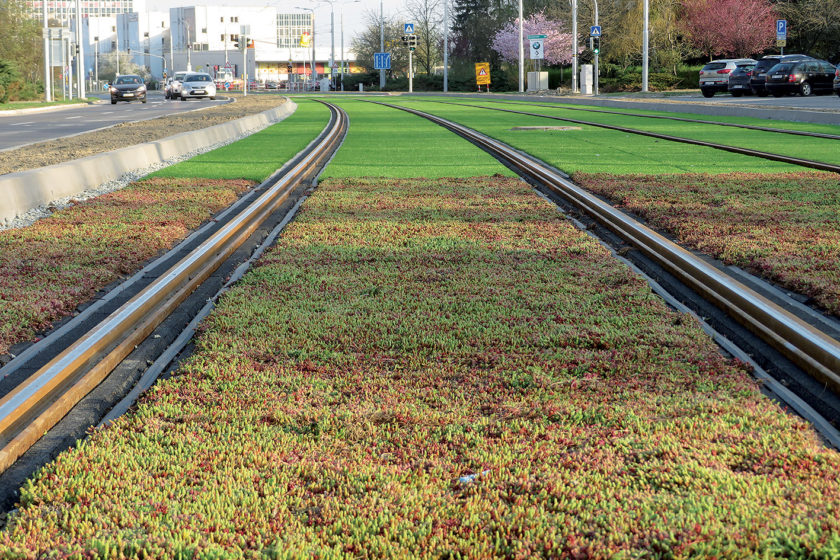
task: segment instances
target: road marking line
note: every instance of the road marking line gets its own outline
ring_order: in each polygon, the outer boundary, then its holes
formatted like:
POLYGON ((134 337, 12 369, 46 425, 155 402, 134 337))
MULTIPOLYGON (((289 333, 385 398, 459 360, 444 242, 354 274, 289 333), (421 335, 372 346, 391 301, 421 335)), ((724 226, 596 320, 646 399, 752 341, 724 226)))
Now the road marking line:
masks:
POLYGON ((76 116, 65 117, 67 118, 65 119, 75 119, 83 117, 80 115, 76 116))
POLYGON ((30 121, 26 122, 16 123, 11 123, 11 126, 17 126, 33 124, 36 122, 34 121, 30 121))

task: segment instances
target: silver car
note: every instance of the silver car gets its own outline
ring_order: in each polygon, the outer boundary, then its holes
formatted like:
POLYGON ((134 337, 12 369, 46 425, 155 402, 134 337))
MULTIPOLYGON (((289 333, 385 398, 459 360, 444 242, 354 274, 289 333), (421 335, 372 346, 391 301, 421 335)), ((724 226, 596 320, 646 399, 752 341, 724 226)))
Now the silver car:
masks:
POLYGON ((212 100, 216 99, 216 87, 213 79, 208 73, 188 73, 181 83, 179 98, 183 101, 191 97, 200 98, 208 98, 212 100))
POLYGON ((703 96, 708 98, 713 96, 717 92, 726 92, 728 89, 729 79, 729 75, 737 66, 747 64, 754 64, 757 62, 752 59, 722 59, 709 62, 701 69, 699 76, 699 85, 703 96))
POLYGON ((180 96, 181 81, 189 73, 186 71, 178 71, 171 77, 167 79, 165 90, 165 99, 174 99, 180 96))

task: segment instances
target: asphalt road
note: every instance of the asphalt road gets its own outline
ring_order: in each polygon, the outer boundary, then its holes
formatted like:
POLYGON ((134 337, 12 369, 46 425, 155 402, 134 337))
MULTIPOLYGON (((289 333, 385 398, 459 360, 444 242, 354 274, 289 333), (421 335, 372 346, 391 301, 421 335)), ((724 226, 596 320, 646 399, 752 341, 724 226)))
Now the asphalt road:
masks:
POLYGON ((840 97, 832 94, 803 97, 796 95, 777 98, 770 96, 763 97, 751 96, 734 97, 728 94, 717 94, 711 98, 704 98, 700 93, 672 96, 667 99, 691 102, 697 102, 719 104, 724 106, 729 105, 744 105, 752 107, 767 108, 777 107, 789 109, 808 110, 831 110, 840 112, 840 97))
POLYGON ((223 100, 192 99, 185 101, 167 101, 160 92, 149 92, 147 104, 136 102, 121 102, 114 105, 105 100, 102 104, 86 105, 54 111, 12 116, 0 116, 0 151, 23 146, 29 144, 87 132, 125 122, 151 119, 219 104, 227 102, 223 100))

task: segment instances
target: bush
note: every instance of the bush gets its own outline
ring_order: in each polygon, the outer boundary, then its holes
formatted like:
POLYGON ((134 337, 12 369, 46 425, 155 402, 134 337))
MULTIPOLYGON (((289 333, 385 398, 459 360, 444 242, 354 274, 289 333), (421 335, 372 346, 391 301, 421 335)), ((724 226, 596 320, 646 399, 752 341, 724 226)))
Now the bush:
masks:
POLYGON ((0 59, 0 91, 0 103, 7 103, 12 97, 22 86, 22 79, 14 62, 0 59))

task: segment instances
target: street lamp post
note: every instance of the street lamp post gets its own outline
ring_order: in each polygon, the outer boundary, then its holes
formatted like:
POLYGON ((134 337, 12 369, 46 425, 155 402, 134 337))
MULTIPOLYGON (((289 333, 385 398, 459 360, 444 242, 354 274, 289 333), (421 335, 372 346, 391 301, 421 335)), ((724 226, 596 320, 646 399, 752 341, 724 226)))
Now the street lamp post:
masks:
POLYGON ((649 52, 649 0, 644 0, 644 13, 643 17, 644 21, 643 28, 643 57, 642 80, 642 92, 648 92, 649 52))
POLYGON ((76 47, 77 85, 78 97, 82 100, 86 95, 85 91, 84 70, 84 56, 83 37, 81 11, 81 0, 75 0, 76 26, 76 47))
POLYGON ((577 25, 577 0, 572 0, 572 78, 572 89, 573 93, 578 93, 578 41, 577 32, 578 34, 577 25))
POLYGON ((96 84, 96 88, 99 89, 98 78, 98 65, 99 43, 99 37, 95 35, 94 40, 95 45, 94 60, 94 83, 96 84))
POLYGON ((444 0, 444 60, 443 91, 444 93, 448 92, 448 41, 449 25, 448 4, 448 0, 444 0))
POLYGON ((48 23, 48 13, 47 0, 42 0, 43 4, 43 31, 44 59, 44 81, 45 101, 50 102, 53 100, 52 95, 52 86, 51 79, 52 70, 50 58, 51 41, 48 23))
POLYGON ((310 73, 310 77, 313 83, 313 90, 316 76, 315 67, 315 35, 314 12, 314 8, 303 7, 297 6, 296 9, 306 10, 311 12, 311 37, 312 57, 310 73))
MULTIPOLYGON (((599 55, 597 52, 594 57, 594 95, 598 96, 599 92, 599 55)), ((597 0, 593 0, 594 4, 594 24, 596 27, 599 26, 599 19, 598 4, 597 0)))
POLYGON ((518 6, 519 26, 519 80, 518 89, 519 93, 524 93, 524 33, 523 24, 524 26, 523 17, 523 0, 519 0, 518 6))

